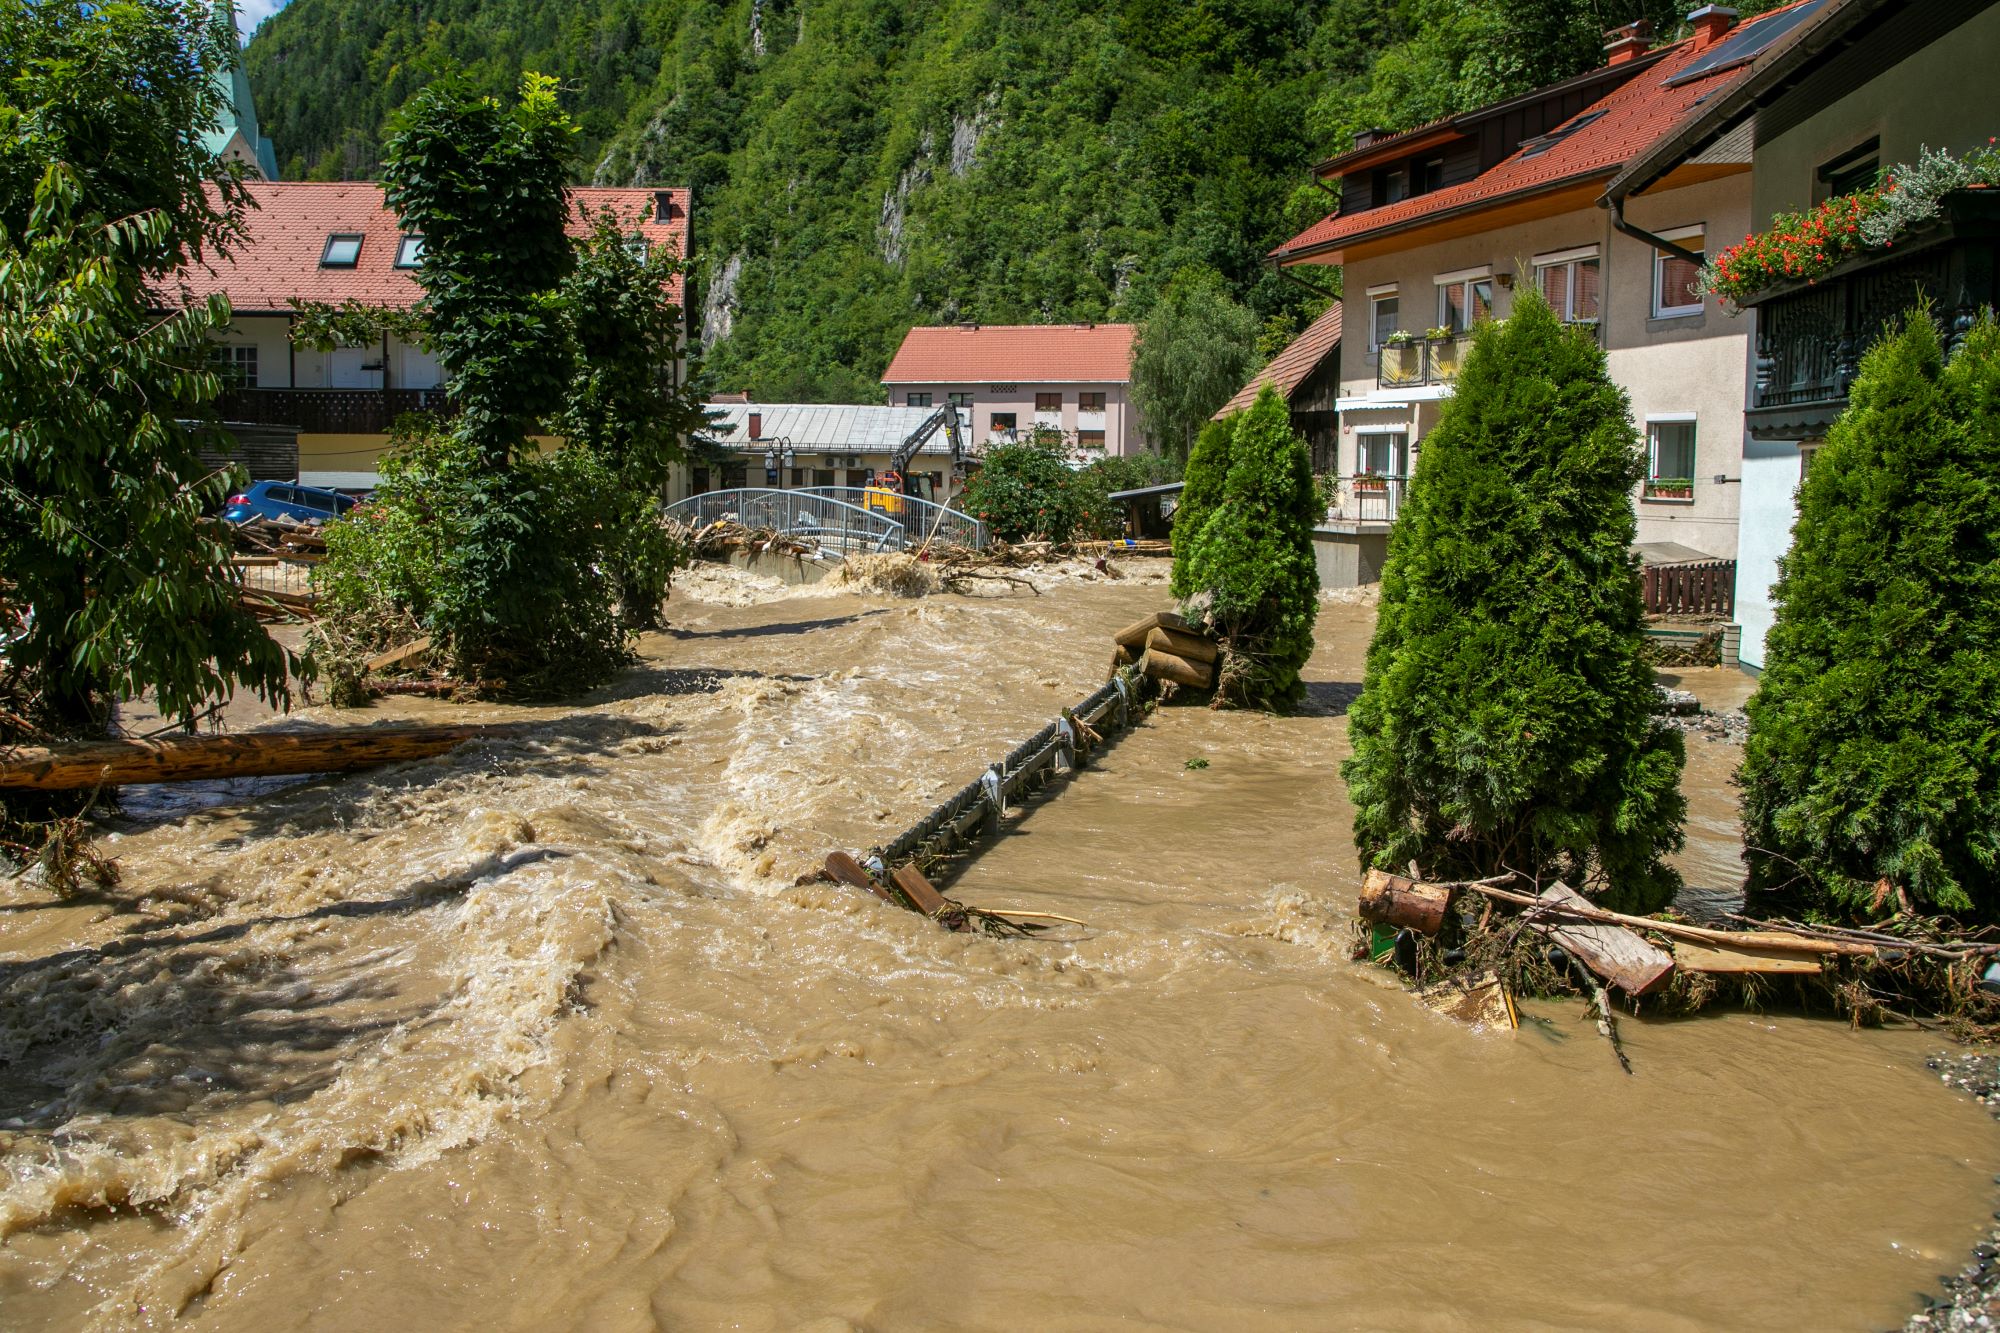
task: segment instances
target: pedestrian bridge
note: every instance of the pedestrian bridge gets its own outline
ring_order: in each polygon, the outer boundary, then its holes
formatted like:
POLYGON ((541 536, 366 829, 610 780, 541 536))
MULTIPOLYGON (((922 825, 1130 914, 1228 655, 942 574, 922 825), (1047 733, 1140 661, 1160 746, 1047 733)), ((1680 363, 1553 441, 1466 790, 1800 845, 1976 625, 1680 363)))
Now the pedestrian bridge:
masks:
POLYGON ((737 488, 708 492, 666 505, 664 514, 696 530, 722 520, 732 520, 754 530, 768 530, 817 543, 824 550, 841 556, 915 549, 928 543, 984 549, 990 538, 985 525, 957 510, 922 499, 875 488, 814 487, 793 489, 737 488))

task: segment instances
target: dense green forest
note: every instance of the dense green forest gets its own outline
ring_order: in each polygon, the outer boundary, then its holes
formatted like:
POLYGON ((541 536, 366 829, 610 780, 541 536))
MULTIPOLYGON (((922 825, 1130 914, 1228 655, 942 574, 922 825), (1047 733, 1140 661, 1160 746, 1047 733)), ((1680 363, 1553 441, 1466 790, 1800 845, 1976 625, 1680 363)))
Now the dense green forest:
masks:
POLYGON ((878 375, 907 327, 918 322, 1140 319, 1182 268, 1214 269, 1278 341, 1324 305, 1325 298, 1265 268, 1262 255, 1331 207, 1306 170, 1367 126, 1404 127, 1578 72, 1597 61, 1602 29, 1644 14, 1669 31, 1688 4, 1678 0, 1127 0, 1102 6, 1070 0, 295 0, 256 32, 246 56, 261 117, 288 179, 372 177, 386 119, 436 71, 456 65, 493 90, 510 89, 524 67, 557 76, 579 126, 576 179, 604 185, 687 184, 695 190, 696 286, 711 382, 770 400, 878 400, 878 375))

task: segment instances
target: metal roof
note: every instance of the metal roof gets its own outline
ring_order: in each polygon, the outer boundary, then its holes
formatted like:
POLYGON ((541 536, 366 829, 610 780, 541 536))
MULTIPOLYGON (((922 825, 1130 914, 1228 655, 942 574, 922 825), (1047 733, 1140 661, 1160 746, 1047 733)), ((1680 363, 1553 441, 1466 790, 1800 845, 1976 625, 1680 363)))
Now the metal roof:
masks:
MULTIPOLYGON (((749 432, 749 416, 761 415, 758 443, 787 439, 796 450, 850 453, 892 453, 937 410, 926 407, 827 404, 770 404, 727 402, 706 403, 712 425, 702 434, 727 448, 754 448, 749 432)), ((922 455, 948 455, 951 449, 942 429, 923 445, 922 455)))

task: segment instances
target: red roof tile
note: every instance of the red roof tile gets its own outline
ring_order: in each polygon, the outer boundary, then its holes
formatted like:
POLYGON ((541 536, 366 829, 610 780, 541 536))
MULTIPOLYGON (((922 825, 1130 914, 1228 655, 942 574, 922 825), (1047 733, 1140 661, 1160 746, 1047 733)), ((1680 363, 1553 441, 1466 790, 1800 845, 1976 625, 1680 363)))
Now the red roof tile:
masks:
MULTIPOLYGON (((244 214, 246 236, 225 256, 209 258, 174 275, 154 295, 165 303, 179 304, 222 292, 237 313, 290 312, 292 299, 338 304, 350 299, 374 306, 408 309, 423 295, 412 270, 394 267, 403 230, 376 183, 246 182, 252 206, 244 214), (354 267, 326 268, 319 263, 331 234, 359 234, 364 238, 354 267)), ((685 259, 689 194, 686 189, 591 188, 570 190, 571 199, 592 219, 607 207, 655 244, 664 244, 685 259), (672 218, 664 224, 657 219, 657 196, 669 195, 672 218)), ((590 222, 573 215, 568 228, 572 235, 586 235, 590 222)), ((674 279, 673 296, 681 300, 684 283, 674 279)))
POLYGON ((1281 351, 1221 408, 1213 416, 1218 419, 1250 408, 1266 383, 1272 384, 1288 401, 1293 390, 1329 355, 1337 353, 1341 338, 1342 306, 1337 301, 1281 351))
MULTIPOLYGON (((1383 207, 1327 217, 1271 253, 1280 260, 1313 251, 1329 251, 1363 238, 1420 226, 1432 218, 1611 174, 1673 129, 1697 105, 1743 77, 1748 66, 1734 65, 1671 87, 1668 83, 1711 50, 1691 38, 1666 48, 1650 71, 1620 86, 1547 135, 1529 142, 1503 161, 1472 180, 1383 207), (1551 138, 1556 141, 1537 152, 1537 147, 1551 138)), ((1775 10, 1743 23, 1736 31, 1747 31, 1783 10, 1775 10)))
POLYGON ((1063 325, 957 325, 910 328, 881 381, 886 384, 994 382, 1019 383, 1092 382, 1129 382, 1134 326, 1127 324, 1071 324, 1063 325))

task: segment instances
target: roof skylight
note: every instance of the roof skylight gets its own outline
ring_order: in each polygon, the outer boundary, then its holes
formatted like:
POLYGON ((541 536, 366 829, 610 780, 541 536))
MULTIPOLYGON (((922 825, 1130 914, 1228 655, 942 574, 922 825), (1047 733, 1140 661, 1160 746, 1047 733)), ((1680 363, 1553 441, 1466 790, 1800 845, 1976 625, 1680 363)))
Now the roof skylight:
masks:
POLYGON ((399 269, 414 269, 420 266, 424 249, 424 238, 420 235, 403 235, 400 241, 394 266, 399 269))
POLYGON ((335 233, 328 236, 320 264, 322 268, 355 267, 364 238, 362 234, 349 234, 335 233))

